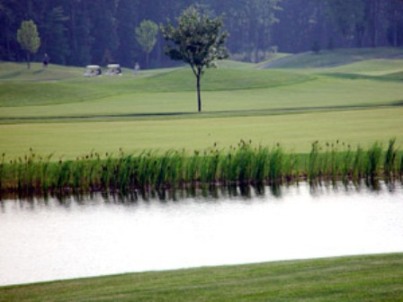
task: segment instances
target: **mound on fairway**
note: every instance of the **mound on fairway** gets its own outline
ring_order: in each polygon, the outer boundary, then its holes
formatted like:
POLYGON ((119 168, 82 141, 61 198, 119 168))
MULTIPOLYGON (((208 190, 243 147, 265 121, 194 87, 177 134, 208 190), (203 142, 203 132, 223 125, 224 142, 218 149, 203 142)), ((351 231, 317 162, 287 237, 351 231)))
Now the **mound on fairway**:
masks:
MULTIPOLYGON (((127 71, 122 77, 111 77, 105 76, 94 78, 84 78, 77 68, 69 68, 58 66, 50 66, 46 71, 37 63, 31 70, 23 69, 20 64, 8 63, 0 69, 0 106, 12 107, 72 103, 88 101, 129 94, 169 92, 187 92, 195 90, 195 78, 189 67, 184 67, 171 70, 155 70, 151 73, 145 71, 144 75, 136 76, 127 71), (66 70, 66 74, 63 78, 63 70, 66 70), (50 77, 54 80, 49 81, 50 77)), ((202 91, 220 91, 243 90, 263 88, 270 88, 301 83, 312 79, 315 77, 285 71, 258 70, 250 68, 247 63, 244 69, 239 67, 241 63, 234 63, 226 62, 224 68, 210 69, 206 71, 202 79, 202 91), (231 68, 234 64, 237 68, 231 68)))
MULTIPOLYGON (((206 71, 202 78, 202 91, 213 91, 244 90, 262 88, 268 88, 294 84, 304 82, 311 79, 313 77, 290 72, 265 70, 245 69, 235 69, 224 68, 220 69, 210 69, 206 71)), ((190 91, 194 91, 196 83, 194 75, 189 68, 183 68, 167 73, 163 73, 150 77, 144 78, 134 83, 134 87, 138 88, 138 91, 169 92, 190 91)))
POLYGON ((366 49, 351 49, 323 50, 318 53, 308 52, 285 57, 268 63, 263 66, 265 68, 318 68, 338 66, 366 60, 386 58, 388 59, 397 58, 402 58, 403 54, 402 49, 396 48, 382 48, 370 49, 364 48, 366 49))
POLYGON ((26 64, 20 63, 2 62, 0 65, 0 83, 3 83, 5 81, 10 81, 27 82, 32 81, 36 82, 47 81, 57 81, 66 80, 74 78, 81 77, 83 74, 84 69, 76 67, 69 67, 51 64, 48 68, 44 69, 40 63, 31 63, 31 69, 27 69, 26 64))

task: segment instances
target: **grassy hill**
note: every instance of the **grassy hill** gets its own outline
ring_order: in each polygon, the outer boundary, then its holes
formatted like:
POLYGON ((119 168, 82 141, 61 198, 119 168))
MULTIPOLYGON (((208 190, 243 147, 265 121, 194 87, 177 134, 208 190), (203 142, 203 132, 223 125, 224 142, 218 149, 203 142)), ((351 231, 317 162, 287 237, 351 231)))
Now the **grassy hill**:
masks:
POLYGON ((375 302, 384 301, 392 302, 403 301, 403 286, 401 281, 403 277, 403 256, 400 254, 384 255, 283 262, 210 268, 193 269, 176 271, 143 273, 63 281, 19 286, 0 287, 0 302, 53 301, 166 301, 217 301, 246 301, 250 302, 259 301, 326 301, 330 302, 359 301, 375 302))
POLYGON ((391 59, 395 58, 399 59, 403 59, 403 49, 399 48, 366 48, 362 49, 347 49, 323 50, 318 53, 308 52, 284 57, 270 62, 262 66, 264 68, 315 68, 332 67, 350 64, 356 62, 377 59, 391 59))
MULTIPOLYGON (((43 70, 38 64, 34 64, 32 69, 28 70, 19 64, 8 64, 0 69, 0 105, 9 107, 22 106, 42 105, 91 101, 108 97, 114 97, 124 94, 130 94, 166 92, 183 92, 195 90, 195 77, 189 68, 181 68, 165 71, 146 72, 138 76, 133 76, 128 69, 122 77, 103 76, 95 78, 83 78, 77 68, 65 68, 67 74, 63 75, 63 67, 58 66, 43 70)), ((223 66, 218 69, 209 69, 203 77, 203 91, 225 91, 275 87, 310 81, 312 77, 289 72, 262 70, 254 70, 248 63, 246 68, 238 68, 241 63, 231 62, 225 62, 223 66)))
POLYGON ((50 65, 45 71, 40 64, 33 64, 31 70, 27 70, 25 64, 0 63, 0 151, 16 156, 23 155, 31 147, 41 152, 73 157, 91 150, 104 151, 116 151, 120 146, 128 150, 184 148, 188 149, 205 148, 217 143, 224 147, 235 144, 241 139, 251 139, 258 144, 270 145, 280 142, 286 147, 298 152, 307 152, 312 141, 317 140, 328 141, 340 139, 352 144, 367 144, 376 140, 385 142, 392 136, 403 142, 402 97, 403 60, 400 56, 402 49, 348 50, 282 57, 269 63, 288 68, 261 69, 261 65, 230 61, 219 62, 219 68, 205 71, 202 81, 203 114, 196 114, 195 78, 187 66, 170 69, 142 70, 139 75, 133 75, 131 70, 125 69, 122 77, 83 78, 83 68, 50 65))

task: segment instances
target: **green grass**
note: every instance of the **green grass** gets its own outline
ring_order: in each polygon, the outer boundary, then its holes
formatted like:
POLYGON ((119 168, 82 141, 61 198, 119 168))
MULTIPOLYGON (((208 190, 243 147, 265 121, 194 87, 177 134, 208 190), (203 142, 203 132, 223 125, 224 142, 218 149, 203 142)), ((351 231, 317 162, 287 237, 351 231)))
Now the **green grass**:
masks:
POLYGON ((74 158, 96 149, 99 153, 114 152, 121 147, 128 153, 146 149, 163 150, 187 148, 190 152, 195 149, 203 149, 216 143, 223 149, 243 139, 270 146, 280 142, 286 149, 308 154, 312 141, 334 141, 339 139, 354 145, 360 144, 364 147, 375 141, 385 142, 395 136, 399 147, 403 139, 402 107, 403 103, 401 75, 403 71, 403 60, 395 56, 400 53, 400 49, 359 50, 337 50, 322 56, 332 66, 335 57, 348 63, 334 68, 300 68, 273 70, 261 70, 259 65, 229 61, 220 62, 219 69, 207 71, 202 80, 203 114, 196 114, 196 96, 194 90, 194 77, 188 67, 159 70, 143 70, 136 76, 126 69, 122 77, 83 78, 83 68, 51 66, 46 70, 36 63, 29 72, 24 64, 0 63, 0 152, 12 156, 23 156, 30 147, 42 154, 56 153, 54 158, 74 158))
POLYGON ((308 153, 312 142, 316 140, 322 142, 342 140, 353 146, 361 145, 366 148, 376 140, 386 144, 391 137, 397 138, 397 146, 402 148, 403 136, 403 107, 371 109, 362 110, 323 111, 294 114, 259 115, 254 112, 248 117, 247 112, 240 112, 238 116, 233 111, 226 116, 196 116, 192 115, 180 118, 156 117, 143 119, 128 117, 122 120, 78 121, 38 123, 21 123, 0 125, 0 150, 11 158, 25 155, 30 148, 43 155, 54 153, 54 160, 60 158, 71 159, 94 150, 100 153, 111 152, 116 153, 120 147, 127 152, 137 152, 149 149, 164 151, 171 149, 179 150, 184 148, 190 152, 196 149, 202 150, 217 143, 219 148, 227 148, 231 145, 236 145, 240 139, 251 140, 255 143, 270 147, 279 142, 288 150, 299 153, 308 153))
POLYGON ((193 269, 173 271, 130 274, 17 286, 0 287, 0 301, 10 302, 85 301, 178 301, 206 301, 227 302, 242 301, 254 302, 261 301, 326 301, 331 302, 360 301, 375 302, 386 301, 390 302, 403 300, 403 254, 391 254, 390 255, 360 256, 312 260, 292 261, 258 264, 193 269))
MULTIPOLYGON (((216 144, 218 149, 226 150, 243 139, 272 148, 279 142, 284 149, 296 153, 309 154, 313 141, 328 142, 343 141, 357 148, 359 156, 344 153, 344 160, 355 164, 354 173, 379 171, 382 161, 378 155, 380 149, 372 142, 379 141, 392 159, 396 150, 386 150, 389 138, 396 138, 396 148, 402 151, 403 133, 402 61, 400 49, 340 50, 286 57, 270 63, 283 70, 259 70, 263 66, 227 61, 222 63, 219 69, 206 72, 202 81, 203 113, 197 115, 193 76, 187 68, 143 71, 136 77, 127 69, 122 77, 82 78, 83 69, 51 65, 44 71, 39 64, 34 64, 29 72, 23 64, 0 63, 0 153, 5 153, 4 161, 24 156, 31 147, 38 154, 53 154, 50 164, 43 158, 42 175, 47 175, 55 161, 63 160, 57 182, 63 185, 67 180, 67 161, 95 151, 104 154, 108 152, 107 170, 111 169, 113 159, 119 157, 119 147, 128 154, 149 150, 154 154, 163 154, 169 150, 203 150, 216 144), (371 164, 360 161, 365 156, 371 157, 371 164)), ((268 264, 156 273, 149 273, 0 288, 0 301, 171 301, 403 301, 402 278, 403 255, 383 256, 361 257, 274 263, 268 264)), ((270 172, 267 168, 252 173, 246 163, 250 163, 250 154, 244 151, 235 159, 246 168, 237 176, 246 179, 253 173, 257 178, 270 172)), ((77 163, 76 171, 89 171, 84 174, 74 173, 68 181, 88 185, 93 171, 85 161, 77 163)), ((312 165, 312 173, 319 173, 323 170, 336 171, 331 160, 341 160, 330 148, 326 162, 319 156, 319 164, 312 165)), ((286 160, 283 165, 276 165, 281 160, 265 162, 264 155, 256 157, 260 167, 269 166, 274 176, 292 166, 292 161, 286 160)), ((208 179, 217 172, 217 163, 211 157, 201 177, 208 179)), ((161 171, 152 177, 159 183, 168 177, 175 179, 177 175, 168 175, 161 171)), ((169 158, 161 157, 155 162, 157 168, 167 164, 169 158)), ((201 163, 196 161, 187 170, 188 175, 194 175, 196 166, 201 163)), ((121 170, 119 181, 126 182, 129 171, 121 170)), ((31 181, 33 171, 30 165, 25 173, 27 181, 31 181)), ((224 173, 230 177, 238 172, 228 168, 224 173)), ((105 177, 97 181, 108 183, 116 180, 105 177)), ((144 162, 138 168, 148 171, 144 162)), ((128 165, 134 159, 126 157, 128 165)), ((283 158, 280 152, 274 158, 283 158)), ((173 164, 179 163, 174 156, 173 164)), ((15 174, 24 172, 16 169, 15 174)))
POLYGON ((349 64, 361 61, 384 58, 402 58, 403 52, 401 48, 365 48, 363 49, 346 49, 324 50, 320 51, 318 54, 310 52, 295 55, 287 56, 281 59, 270 62, 265 66, 272 68, 316 68, 331 67, 349 64))
POLYGON ((322 69, 334 73, 346 73, 363 75, 372 76, 382 76, 399 72, 403 71, 403 60, 393 59, 373 59, 369 60, 361 61, 353 63, 332 68, 322 69))
MULTIPOLYGON (((40 74, 49 73, 49 77, 54 77, 55 81, 47 81, 40 77, 35 81, 19 80, 31 75, 32 71, 20 70, 18 80, 0 80, 0 106, 6 107, 31 106, 67 103, 94 102, 94 100, 115 98, 123 95, 128 98, 136 98, 145 93, 178 92, 195 91, 195 77, 189 68, 181 68, 168 71, 135 77, 130 72, 121 77, 111 77, 105 76, 94 78, 75 77, 74 79, 62 79, 50 68, 46 70, 40 70, 40 74)), ((249 69, 229 68, 235 64, 227 64, 228 68, 211 69, 207 71, 203 79, 203 91, 220 91, 247 90, 261 88, 270 88, 309 81, 313 77, 287 72, 249 69)), ((32 68, 40 68, 37 64, 32 68)), ((11 69, 13 65, 7 64, 11 69)), ((13 69, 19 69, 15 65, 13 69)))

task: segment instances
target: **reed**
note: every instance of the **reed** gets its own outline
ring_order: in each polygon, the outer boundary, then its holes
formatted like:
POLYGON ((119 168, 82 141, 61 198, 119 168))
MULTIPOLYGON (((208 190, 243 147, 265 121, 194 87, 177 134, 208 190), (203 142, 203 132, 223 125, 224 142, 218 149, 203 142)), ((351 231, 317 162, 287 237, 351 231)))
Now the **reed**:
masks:
POLYGON ((400 167, 399 171, 400 177, 402 180, 403 182, 403 154, 401 154, 400 161, 400 167))
POLYGON ((269 165, 268 170, 268 179, 270 183, 281 183, 284 175, 284 153, 280 145, 277 145, 272 151, 270 155, 269 165))
POLYGON ((351 149, 351 147, 352 146, 348 145, 347 150, 342 156, 342 163, 341 168, 342 180, 343 182, 347 182, 351 177, 352 179, 353 171, 354 155, 351 149))
POLYGON ((254 179, 255 183, 259 185, 260 185, 264 184, 266 180, 269 173, 270 152, 268 148, 266 147, 259 146, 259 147, 256 151, 254 165, 252 169, 252 179, 254 179))
POLYGON ((312 181, 318 178, 321 174, 321 170, 320 165, 321 167, 320 158, 320 152, 319 154, 320 148, 319 143, 320 142, 316 141, 312 143, 311 150, 310 154, 309 154, 307 171, 306 171, 308 179, 312 181))
POLYGON ((382 146, 377 142, 371 146, 367 152, 368 162, 367 160, 366 177, 369 178, 373 179, 378 176, 379 176, 381 167, 382 151, 382 146))
POLYGON ((184 160, 184 164, 185 168, 184 173, 184 177, 183 181, 190 184, 195 185, 196 183, 200 178, 200 169, 201 161, 204 159, 199 155, 200 151, 194 151, 193 155, 186 158, 185 156, 184 160))
POLYGON ((56 181, 52 184, 53 191, 54 190, 58 190, 56 191, 62 192, 71 187, 72 187, 71 179, 72 175, 71 176, 72 168, 72 163, 71 161, 67 161, 59 160, 58 164, 54 167, 53 172, 54 173, 52 179, 56 181))
POLYGON ((391 139, 390 141, 389 139, 389 144, 385 155, 384 164, 384 171, 385 177, 392 178, 398 175, 398 160, 397 162, 398 156, 398 152, 395 146, 396 139, 391 139))
POLYGON ((153 190, 162 191, 168 188, 208 186, 221 185, 234 188, 251 185, 259 189, 266 184, 274 185, 298 180, 305 177, 311 182, 326 180, 358 181, 362 179, 371 180, 382 177, 395 178, 403 176, 403 156, 396 146, 396 140, 392 139, 384 152, 381 143, 375 143, 366 150, 359 146, 354 150, 351 146, 340 142, 326 143, 323 148, 318 141, 312 143, 311 153, 304 155, 288 153, 278 144, 271 148, 262 146, 254 147, 251 141, 242 140, 235 146, 228 149, 218 149, 216 145, 212 148, 190 154, 183 150, 169 150, 162 153, 155 151, 144 151, 138 154, 125 154, 121 149, 117 155, 107 154, 102 157, 97 153, 92 152, 73 160, 64 160, 52 161, 52 155, 41 157, 30 150, 25 157, 6 161, 5 153, 0 159, 0 193, 15 192, 22 194, 45 194, 49 192, 68 193, 84 193, 94 191, 128 193, 138 190, 146 191, 153 190))
POLYGON ((234 160, 231 164, 236 165, 231 169, 236 171, 234 177, 235 175, 233 182, 241 184, 247 184, 251 182, 252 178, 252 170, 254 166, 255 154, 254 150, 252 149, 251 142, 248 143, 242 140, 241 140, 236 151, 234 155, 234 160))

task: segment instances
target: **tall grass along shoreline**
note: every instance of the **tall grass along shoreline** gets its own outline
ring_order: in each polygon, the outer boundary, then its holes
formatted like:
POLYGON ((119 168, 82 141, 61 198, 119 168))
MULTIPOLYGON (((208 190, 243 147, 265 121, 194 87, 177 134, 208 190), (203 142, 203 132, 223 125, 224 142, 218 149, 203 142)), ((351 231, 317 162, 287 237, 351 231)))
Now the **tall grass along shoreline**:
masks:
POLYGON ((339 141, 321 144, 317 141, 312 143, 310 154, 298 154, 286 152, 279 144, 273 147, 255 146, 249 141, 241 140, 237 145, 224 150, 214 147, 201 151, 194 151, 191 155, 184 150, 171 150, 161 153, 154 151, 144 151, 136 155, 126 154, 121 150, 115 155, 92 152, 75 160, 54 160, 51 155, 44 157, 37 154, 31 149, 24 157, 11 160, 6 159, 6 154, 2 154, 0 160, 0 196, 8 194, 29 195, 46 195, 50 193, 65 194, 99 192, 109 192, 126 194, 138 190, 159 190, 206 186, 256 186, 281 184, 302 180, 311 182, 330 181, 350 181, 357 182, 363 179, 370 181, 381 179, 390 181, 403 178, 403 153, 397 150, 395 139, 391 139, 385 149, 378 141, 366 149, 359 146, 355 148, 339 141))

